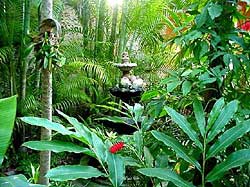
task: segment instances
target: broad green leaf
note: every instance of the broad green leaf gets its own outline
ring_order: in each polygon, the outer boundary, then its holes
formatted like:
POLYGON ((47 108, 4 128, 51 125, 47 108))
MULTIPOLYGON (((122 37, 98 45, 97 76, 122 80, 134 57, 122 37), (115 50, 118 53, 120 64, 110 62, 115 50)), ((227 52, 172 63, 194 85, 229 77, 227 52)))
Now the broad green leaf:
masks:
POLYGON ((138 103, 135 103, 134 108, 133 106, 134 117, 136 122, 139 122, 143 113, 144 109, 144 107, 138 103))
POLYGON ((0 177, 0 186, 3 187, 29 187, 29 184, 25 176, 23 175, 14 175, 12 176, 4 177, 0 177))
POLYGON ((199 58, 202 58, 209 50, 209 45, 206 41, 202 41, 200 44, 199 58))
POLYGON ((63 135, 74 135, 75 133, 71 131, 70 131, 62 125, 58 123, 56 123, 44 118, 34 117, 22 117, 21 120, 31 125, 43 127, 47 129, 53 130, 63 135))
POLYGON ((159 168, 144 168, 142 169, 138 169, 137 171, 146 176, 151 177, 155 177, 161 179, 161 180, 170 181, 176 185, 176 186, 181 187, 193 187, 195 186, 190 183, 181 178, 181 177, 174 172, 169 169, 159 168))
POLYGON ((126 166, 141 167, 143 167, 137 162, 139 161, 131 157, 122 157, 123 160, 125 165, 126 166))
POLYGON ((215 18, 220 16, 222 12, 223 9, 221 5, 215 4, 211 4, 208 8, 208 12, 212 20, 216 19, 215 18))
POLYGON ((11 136, 14 125, 15 118, 16 114, 16 102, 17 98, 16 96, 12 96, 12 97, 1 99, 0 100, 0 143, 0 167, 3 161, 4 157, 4 156, 7 150, 11 136))
POLYGON ((219 98, 221 99, 217 100, 212 109, 210 113, 208 118, 208 122, 206 130, 207 133, 208 131, 212 126, 216 120, 220 113, 225 103, 224 100, 224 98, 219 98))
POLYGON ((91 156, 94 156, 94 153, 90 150, 81 146, 79 146, 70 142, 65 142, 55 140, 51 141, 32 141, 26 142, 22 145, 31 149, 42 151, 52 151, 56 153, 63 152, 67 152, 80 153, 84 153, 91 156))
POLYGON ((184 116, 178 113, 173 109, 169 107, 164 107, 167 112, 174 122, 188 135, 191 140, 195 142, 198 147, 202 150, 202 145, 198 138, 198 136, 196 132, 192 129, 191 125, 186 119, 184 116))
POLYGON ((193 70, 189 69, 185 71, 181 74, 182 77, 186 77, 187 76, 193 72, 193 70))
POLYGON ((125 167, 124 160, 119 155, 108 152, 107 160, 109 175, 109 177, 114 187, 119 187, 123 182, 125 178, 125 167))
POLYGON ((202 37, 202 33, 200 31, 194 30, 190 32, 184 36, 184 38, 187 43, 190 41, 196 40, 197 39, 201 37, 202 37))
POLYGON ((46 177, 50 178, 52 180, 58 181, 62 181, 75 180, 80 178, 84 179, 88 179, 90 178, 104 176, 104 174, 97 169, 91 166, 72 165, 68 165, 64 166, 60 166, 52 169, 47 172, 46 177))
POLYGON ((134 147, 135 147, 137 152, 139 156, 142 156, 142 153, 143 149, 142 151, 143 147, 143 139, 142 132, 140 131, 136 131, 135 133, 134 131, 133 138, 135 143, 134 147))
POLYGON ((234 100, 229 103, 223 108, 214 124, 211 128, 210 133, 209 131, 207 141, 209 142, 213 140, 216 135, 220 132, 231 119, 236 112, 238 108, 238 101, 236 100, 234 100))
POLYGON ((219 152, 225 149, 235 141, 239 138, 243 136, 246 133, 250 131, 250 120, 244 122, 240 124, 239 124, 223 133, 216 142, 216 143, 212 145, 210 149, 208 150, 207 155, 207 159, 214 156, 219 152))
POLYGON ((162 133, 154 130, 151 132, 154 137, 158 140, 162 142, 166 145, 171 147, 176 153, 178 156, 182 158, 189 163, 193 164, 199 170, 201 170, 201 167, 197 160, 196 160, 191 156, 189 156, 187 152, 188 152, 178 141, 173 138, 162 133))
POLYGON ((146 91, 145 94, 144 92, 141 98, 141 101, 145 101, 150 100, 153 98, 157 97, 159 95, 159 91, 157 90, 148 90, 150 91, 146 91))
POLYGON ((79 122, 76 118, 71 117, 58 110, 57 111, 58 113, 66 119, 67 119, 68 122, 74 127, 76 131, 80 134, 81 138, 82 141, 87 144, 91 144, 92 141, 91 136, 90 130, 83 124, 79 122))
POLYGON ((197 28, 199 28, 203 26, 207 21, 208 17, 208 12, 207 7, 204 7, 200 15, 197 16, 195 21, 197 26, 197 28))
POLYGON ((215 166, 211 172, 210 171, 206 177, 206 180, 210 182, 214 181, 222 177, 226 171, 228 171, 233 168, 243 165, 246 163, 250 162, 250 149, 244 149, 235 152, 229 155, 225 161, 215 166))
POLYGON ((198 124, 198 127, 202 136, 204 137, 205 133, 205 127, 206 123, 205 120, 205 116, 202 104, 198 99, 195 99, 193 104, 194 112, 197 124, 198 124))
POLYGON ((182 85, 182 92, 185 97, 189 92, 190 92, 192 87, 192 83, 189 81, 185 80, 182 85))
POLYGON ((107 151, 103 142, 102 139, 98 137, 95 133, 91 132, 92 138, 92 142, 93 150, 99 160, 103 163, 106 161, 107 153, 107 151))
POLYGON ((144 147, 144 155, 145 159, 146 167, 153 167, 153 163, 154 159, 151 153, 150 154, 150 150, 145 146, 144 147))
POLYGON ((181 84, 181 81, 177 80, 172 82, 171 82, 167 84, 167 92, 172 92, 175 88, 181 84))

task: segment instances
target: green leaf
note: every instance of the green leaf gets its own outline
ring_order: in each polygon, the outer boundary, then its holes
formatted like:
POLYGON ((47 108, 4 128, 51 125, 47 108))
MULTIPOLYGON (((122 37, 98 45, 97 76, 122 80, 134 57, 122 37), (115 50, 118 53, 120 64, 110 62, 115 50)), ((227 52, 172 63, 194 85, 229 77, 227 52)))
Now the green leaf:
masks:
POLYGON ((199 58, 202 58, 209 50, 209 46, 207 42, 206 41, 202 41, 200 44, 199 58))
POLYGON ((134 131, 133 138, 135 143, 134 147, 135 147, 139 156, 142 156, 143 143, 143 139, 142 132, 140 131, 136 131, 135 133, 134 131))
POLYGON ((223 9, 221 5, 215 4, 211 4, 208 8, 208 12, 212 20, 216 19, 215 18, 220 16, 222 12, 223 9))
POLYGON ((187 43, 191 41, 195 40, 202 37, 202 33, 200 31, 194 30, 190 32, 184 36, 184 38, 187 43))
POLYGON ((56 123, 44 118, 34 117, 24 117, 20 118, 22 121, 31 125, 42 127, 46 128, 47 129, 53 130, 63 135, 74 135, 75 133, 71 131, 70 131, 62 125, 58 123, 56 123))
POLYGON ((144 107, 138 103, 135 103, 134 107, 133 108, 134 115, 134 119, 136 122, 140 121, 142 115, 144 110, 144 107))
POLYGON ((199 28, 203 26, 207 21, 208 17, 208 12, 207 7, 204 7, 201 13, 202 14, 199 14, 196 18, 195 23, 196 21, 197 28, 199 28))
POLYGON ((7 150, 11 136, 14 125, 15 118, 16 112, 16 102, 17 98, 16 96, 12 96, 12 97, 1 99, 0 100, 0 143, 0 167, 3 161, 4 157, 4 156, 7 150))
POLYGON ((131 157, 122 157, 122 158, 124 162, 125 166, 139 167, 143 167, 137 162, 139 161, 131 157))
POLYGON ((169 169, 157 168, 144 168, 142 169, 138 169, 137 171, 146 176, 151 177, 155 177, 161 179, 161 180, 170 181, 176 185, 176 186, 181 187, 193 187, 195 186, 190 183, 181 178, 181 177, 174 172, 169 169))
POLYGON ((97 169, 91 166, 72 165, 68 165, 64 166, 60 166, 52 169, 47 172, 46 177, 50 178, 52 180, 58 181, 62 181, 75 180, 80 178, 84 179, 88 179, 90 178, 104 176, 104 174, 97 169))
POLYGON ((177 80, 178 81, 174 81, 167 84, 167 92, 172 92, 175 88, 181 84, 181 81, 177 80))
POLYGON ((182 92, 185 97, 189 92, 190 92, 192 87, 192 83, 189 81, 185 80, 182 85, 182 92))
POLYGON ((127 118, 118 116, 105 116, 107 117, 98 118, 95 120, 100 120, 109 121, 115 123, 122 123, 127 124, 127 118))
POLYGON ((209 172, 206 178, 207 181, 211 182, 216 180, 222 177, 226 171, 228 171, 233 168, 243 165, 246 163, 250 162, 250 149, 244 149, 235 152, 229 155, 225 161, 215 166, 211 172, 209 172))
POLYGON ((224 98, 219 98, 221 99, 217 100, 212 109, 210 113, 208 118, 208 122, 206 130, 207 133, 208 131, 212 126, 219 115, 225 103, 224 100, 224 98))
POLYGON ((92 142, 93 150, 99 160, 104 163, 106 160, 107 155, 107 151, 103 142, 95 133, 91 132, 92 138, 92 142))
POLYGON ((29 184, 25 176, 23 175, 14 175, 12 176, 4 177, 0 177, 0 186, 3 187, 29 187, 29 184))
POLYGON ((58 113, 66 119, 67 119, 67 120, 75 129, 81 136, 81 138, 82 142, 83 142, 89 145, 90 143, 91 145, 92 140, 90 131, 85 125, 81 123, 75 118, 69 116, 58 110, 57 111, 58 113))
POLYGON ((250 131, 250 120, 244 122, 240 124, 239 124, 223 133, 216 143, 212 145, 210 149, 208 150, 207 155, 207 159, 214 156, 219 152, 225 149, 235 141, 239 138, 243 136, 246 133, 250 131))
POLYGON ((70 142, 65 142, 55 140, 51 141, 32 141, 26 142, 22 145, 31 149, 42 151, 52 151, 56 153, 63 152, 67 152, 80 153, 84 153, 91 156, 94 156, 93 152, 90 150, 81 146, 79 146, 70 142))
POLYGON ((201 142, 199 141, 197 133, 192 129, 191 125, 186 119, 184 116, 178 113, 173 109, 169 107, 164 107, 167 112, 174 122, 188 135, 191 140, 195 142, 198 147, 202 150, 203 149, 202 146, 201 142))
POLYGON ((145 162, 147 167, 153 167, 153 163, 154 159, 151 153, 150 154, 150 150, 145 146, 144 147, 144 152, 145 162))
POLYGON ((123 182, 125 178, 125 167, 124 160, 119 155, 113 154, 109 152, 108 151, 107 161, 109 173, 109 177, 114 187, 119 187, 123 182))
POLYGON ((207 141, 209 142, 213 140, 216 135, 220 132, 231 119, 236 112, 238 108, 238 101, 236 100, 234 100, 229 103, 223 108, 214 124, 211 129, 208 135, 207 141))
POLYGON ((193 164, 197 169, 201 171, 201 167, 197 160, 196 160, 191 156, 189 156, 187 152, 188 152, 178 141, 173 138, 162 133, 154 130, 151 132, 154 137, 158 140, 162 142, 166 145, 169 146, 175 151, 178 156, 182 158, 189 163, 193 164))
POLYGON ((205 120, 205 116, 202 104, 198 99, 195 99, 193 104, 194 112, 197 124, 198 124, 198 127, 202 136, 204 137, 205 133, 205 127, 206 123, 205 120))

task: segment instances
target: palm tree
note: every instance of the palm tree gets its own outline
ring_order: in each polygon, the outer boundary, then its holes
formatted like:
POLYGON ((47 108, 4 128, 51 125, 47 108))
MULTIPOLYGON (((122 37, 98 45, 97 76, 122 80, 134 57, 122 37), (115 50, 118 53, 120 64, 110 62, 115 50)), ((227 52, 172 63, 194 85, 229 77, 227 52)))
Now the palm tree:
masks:
MULTIPOLYGON (((43 107, 42 112, 42 116, 43 118, 47 118, 48 120, 52 120, 52 73, 51 69, 47 67, 42 69, 42 80, 41 84, 42 90, 42 105, 43 107)), ((49 185, 49 179, 45 177, 46 174, 50 168, 51 158, 51 152, 49 151, 42 151, 40 154, 40 169, 39 182, 40 184, 49 185)), ((40 15, 41 21, 42 21, 48 18, 52 18, 53 16, 53 0, 43 0, 41 3, 40 15)), ((46 128, 41 128, 41 140, 51 140, 51 130, 45 129, 46 128)))

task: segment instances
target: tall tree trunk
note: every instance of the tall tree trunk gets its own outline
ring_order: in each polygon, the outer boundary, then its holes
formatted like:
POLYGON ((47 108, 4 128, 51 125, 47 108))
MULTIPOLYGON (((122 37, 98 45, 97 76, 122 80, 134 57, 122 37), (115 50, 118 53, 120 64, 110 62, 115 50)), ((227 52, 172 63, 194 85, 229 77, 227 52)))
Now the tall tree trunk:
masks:
POLYGON ((88 37, 89 27, 90 13, 89 0, 82 0, 82 4, 81 15, 82 19, 83 35, 83 39, 84 49, 86 50, 88 46, 88 39, 89 41, 88 37))
POLYGON ((122 9, 122 15, 121 19, 120 32, 119 44, 118 55, 118 60, 120 64, 121 61, 121 55, 124 51, 126 46, 126 20, 127 14, 128 4, 128 0, 124 0, 123 2, 122 9))
MULTIPOLYGON (((42 69, 42 83, 41 81, 42 87, 42 107, 43 105, 42 113, 42 117, 47 119, 52 120, 52 71, 50 71, 47 67, 46 69, 42 69)), ((49 179, 45 177, 46 174, 50 168, 51 156, 51 152, 49 151, 42 151, 40 154, 40 169, 39 182, 40 184, 49 185, 49 179)), ((52 18, 53 6, 53 0, 43 0, 41 3, 41 7, 40 11, 41 15, 41 21, 48 18, 52 18)), ((45 129, 46 128, 41 128, 41 140, 51 140, 51 130, 45 129)))
POLYGON ((21 44, 21 52, 22 70, 21 93, 21 100, 22 104, 25 98, 26 98, 26 94, 27 76, 28 63, 28 59, 25 57, 24 56, 24 50, 26 43, 26 38, 29 33, 30 25, 30 0, 24 0, 24 9, 23 26, 23 32, 21 44))
POLYGON ((98 20, 97 29, 96 44, 95 55, 97 58, 97 54, 100 58, 102 55, 102 44, 104 40, 104 25, 106 5, 106 0, 99 0, 98 9, 98 20))
POLYGON ((117 2, 114 6, 113 10, 112 19, 112 26, 111 30, 110 43, 110 57, 113 61, 114 59, 114 55, 115 57, 114 51, 115 47, 116 35, 117 29, 118 13, 118 4, 117 2))

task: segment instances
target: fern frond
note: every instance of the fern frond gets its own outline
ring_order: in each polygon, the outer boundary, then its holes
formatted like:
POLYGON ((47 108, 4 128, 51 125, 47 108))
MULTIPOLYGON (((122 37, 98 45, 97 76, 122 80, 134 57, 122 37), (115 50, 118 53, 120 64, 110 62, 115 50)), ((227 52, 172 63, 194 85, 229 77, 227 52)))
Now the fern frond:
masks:
POLYGON ((13 47, 9 46, 4 47, 0 48, 0 64, 3 63, 7 63, 10 59, 11 57, 12 59, 12 55, 10 54, 13 54, 13 47))

